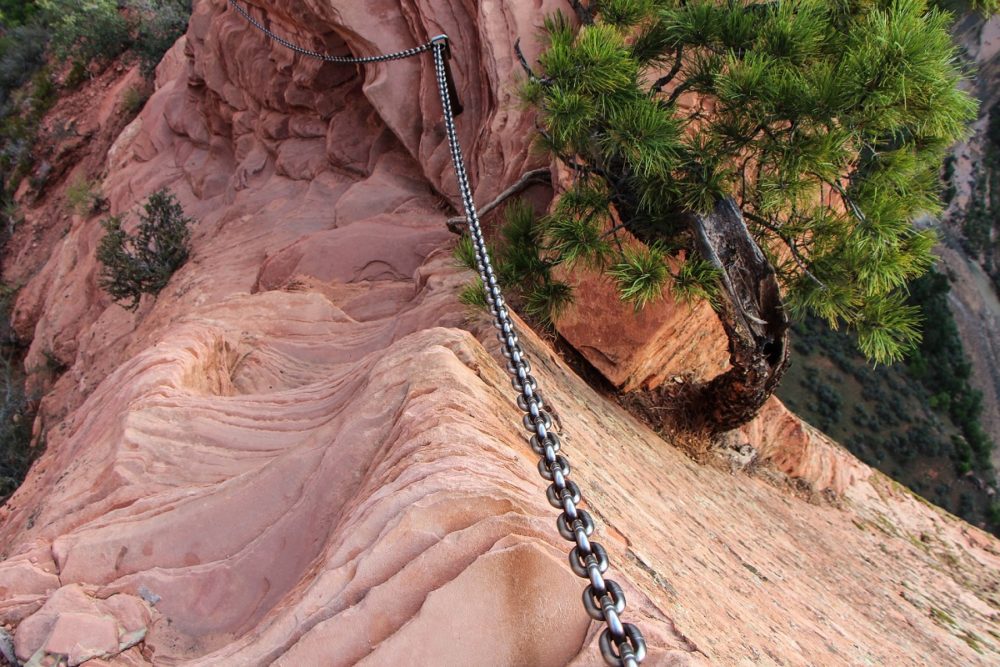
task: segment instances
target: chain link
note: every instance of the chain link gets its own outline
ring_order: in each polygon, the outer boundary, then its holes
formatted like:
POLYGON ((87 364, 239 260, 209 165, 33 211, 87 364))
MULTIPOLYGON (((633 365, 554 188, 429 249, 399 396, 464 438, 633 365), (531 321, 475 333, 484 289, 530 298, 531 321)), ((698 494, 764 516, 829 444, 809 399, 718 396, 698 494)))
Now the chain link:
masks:
POLYGON ((561 442, 552 428, 552 416, 547 412, 527 357, 520 344, 494 272, 475 206, 449 100, 446 71, 447 37, 432 40, 436 76, 443 109, 445 126, 464 210, 477 255, 477 266, 498 335, 514 387, 519 393, 517 404, 524 412, 523 425, 531 435, 529 441, 533 450, 540 455, 538 469, 543 478, 551 482, 546 492, 550 504, 563 511, 557 520, 558 531, 568 541, 574 543, 569 560, 572 569, 579 577, 591 580, 583 595, 584 606, 591 618, 606 623, 599 640, 602 655, 608 664, 617 667, 635 667, 645 659, 646 648, 643 636, 635 625, 621 622, 620 615, 625 609, 625 595, 617 583, 603 577, 609 566, 607 552, 601 545, 588 539, 594 530, 593 520, 587 512, 577 507, 581 500, 580 488, 568 478, 571 466, 559 452, 561 442))
POLYGON ((346 64, 360 64, 384 62, 409 58, 428 51, 432 48, 432 42, 428 42, 416 47, 392 53, 365 57, 336 56, 314 51, 307 49, 287 40, 270 30, 257 20, 235 0, 228 0, 233 8, 244 17, 247 21, 261 32, 279 44, 299 54, 328 62, 346 64))
POLYGON ((569 461, 560 452, 561 444, 535 378, 531 374, 531 365, 521 346, 495 274, 475 206, 455 123, 455 97, 450 85, 446 60, 449 55, 447 36, 441 35, 420 46, 395 53, 362 58, 332 56, 305 49, 273 33, 257 21, 234 0, 229 3, 255 27, 278 43, 300 54, 330 62, 347 63, 371 63, 407 58, 429 50, 433 53, 436 81, 441 100, 446 133, 469 231, 475 245, 477 266, 493 321, 514 389, 518 391, 517 405, 524 412, 523 425, 530 435, 528 439, 531 449, 539 456, 538 471, 549 484, 546 493, 549 503, 561 512, 556 522, 559 534, 573 545, 568 561, 573 572, 589 582, 583 593, 583 606, 591 618, 606 625, 599 637, 600 651, 606 663, 613 667, 637 667, 646 657, 646 645, 642 633, 635 625, 620 621, 626 602, 621 585, 603 576, 609 567, 608 553, 602 545, 589 539, 596 526, 588 512, 578 507, 582 500, 579 486, 570 479, 569 461))

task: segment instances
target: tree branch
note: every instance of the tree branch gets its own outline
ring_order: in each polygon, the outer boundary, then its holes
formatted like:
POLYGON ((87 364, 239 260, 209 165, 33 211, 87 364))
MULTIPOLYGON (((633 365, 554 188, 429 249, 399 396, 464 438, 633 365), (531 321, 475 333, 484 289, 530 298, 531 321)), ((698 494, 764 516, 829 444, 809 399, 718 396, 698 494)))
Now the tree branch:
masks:
MULTIPOLYGON (((484 217, 505 202, 509 198, 525 189, 530 184, 543 181, 547 178, 551 178, 551 171, 547 168, 539 168, 525 173, 512 185, 503 191, 492 201, 482 207, 478 212, 480 217, 484 217)), ((449 218, 446 223, 450 232, 461 235, 469 223, 464 216, 449 218)))
POLYGON ((537 81, 544 85, 549 85, 552 81, 551 77, 540 77, 532 70, 520 46, 520 37, 514 42, 514 48, 516 56, 522 68, 529 78, 534 81, 537 81))
POLYGON ((603 176, 602 171, 598 168, 583 164, 578 162, 573 158, 564 154, 556 153, 556 157, 568 167, 579 174, 597 174, 603 176))
POLYGON ((594 22, 592 9, 588 6, 584 6, 581 0, 571 0, 571 5, 575 12, 579 21, 584 25, 590 25, 594 22))
MULTIPOLYGON (((749 311, 742 298, 743 294, 732 280, 730 273, 735 267, 727 265, 720 257, 716 248, 716 243, 706 227, 705 218, 699 215, 692 217, 695 234, 695 239, 699 253, 702 257, 719 271, 719 279, 726 293, 729 297, 728 301, 737 315, 745 321, 760 325, 768 324, 756 314, 749 311)), ((733 201, 725 202, 738 217, 740 212, 733 201)), ((748 232, 744 226, 743 230, 750 240, 748 232)), ((751 330, 750 326, 746 326, 747 331, 751 330)), ((758 250, 762 260, 763 254, 758 250)), ((733 248, 727 248, 731 253, 733 248)))
POLYGON ((682 46, 678 45, 676 51, 675 61, 670 71, 665 75, 657 80, 653 85, 650 91, 651 93, 662 92, 663 86, 671 82, 679 72, 682 66, 683 61, 682 59, 683 51, 682 46))
POLYGON ((688 79, 676 87, 667 100, 668 107, 674 105, 680 96, 694 85, 694 80, 688 79))
POLYGON ((779 228, 771 224, 764 218, 751 212, 743 211, 744 217, 765 228, 770 231, 786 245, 790 251, 795 262, 803 272, 807 276, 821 288, 824 290, 828 289, 826 285, 811 272, 799 250, 796 242, 781 232, 779 228))
POLYGON ((851 211, 854 216, 862 223, 867 224, 867 218, 843 187, 843 186, 836 182, 831 182, 822 178, 817 174, 813 174, 820 180, 836 190, 844 203, 851 211))
POLYGON ((591 165, 580 163, 574 158, 552 148, 553 142, 551 135, 542 127, 536 125, 536 129, 542 137, 548 141, 550 146, 549 149, 560 161, 577 173, 588 174, 595 174, 603 178, 610 183, 614 184, 616 182, 607 171, 595 165, 591 165))
POLYGON ((601 237, 602 239, 615 233, 616 240, 617 242, 617 233, 619 230, 626 229, 626 225, 623 223, 614 226, 610 229, 603 233, 601 237))
POLYGON ((538 78, 529 65, 520 47, 520 38, 517 38, 514 44, 514 48, 516 56, 522 68, 529 77, 536 80, 538 78))
POLYGON ((746 172, 750 159, 753 157, 751 152, 744 160, 741 166, 740 175, 741 173, 741 196, 740 201, 745 206, 747 202, 747 181, 746 172))

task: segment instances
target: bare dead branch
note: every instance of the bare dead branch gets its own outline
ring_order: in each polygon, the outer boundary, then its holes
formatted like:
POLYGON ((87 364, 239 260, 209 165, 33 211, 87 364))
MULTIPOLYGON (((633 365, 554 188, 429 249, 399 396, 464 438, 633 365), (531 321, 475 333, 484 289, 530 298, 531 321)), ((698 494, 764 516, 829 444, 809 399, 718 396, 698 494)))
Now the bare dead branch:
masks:
MULTIPOLYGON (((480 217, 484 217, 506 201, 506 200, 522 191, 530 184, 542 182, 551 177, 551 171, 547 168, 540 168, 526 172, 513 184, 502 192, 493 200, 479 209, 478 213, 480 217)), ((449 218, 446 222, 449 231, 456 234, 462 234, 468 225, 467 219, 463 216, 449 218)))
POLYGON ((663 87, 674 79, 681 69, 683 61, 682 57, 683 53, 682 46, 677 46, 675 60, 671 69, 668 73, 656 81, 651 88, 650 92, 652 93, 661 92, 663 87))

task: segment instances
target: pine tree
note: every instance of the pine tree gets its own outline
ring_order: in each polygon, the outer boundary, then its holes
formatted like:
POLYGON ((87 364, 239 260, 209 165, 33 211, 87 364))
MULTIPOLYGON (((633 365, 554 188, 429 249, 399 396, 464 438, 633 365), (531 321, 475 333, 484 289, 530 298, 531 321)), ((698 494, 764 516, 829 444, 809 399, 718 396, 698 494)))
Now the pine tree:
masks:
POLYGON ((925 0, 601 0, 587 7, 576 3, 579 27, 560 14, 545 21, 546 48, 534 69, 523 62, 529 75, 523 95, 538 108, 543 145, 574 172, 573 184, 557 203, 537 248, 551 262, 599 264, 617 282, 622 298, 641 307, 670 288, 684 296, 710 298, 728 336, 732 369, 697 390, 707 428, 726 431, 750 420, 775 388, 787 364, 787 318, 815 314, 856 332, 860 350, 877 363, 896 361, 919 341, 919 313, 905 302, 906 284, 932 266, 933 232, 914 228, 913 219, 939 210, 938 173, 946 148, 964 134, 977 104, 957 87, 964 77, 948 32, 951 16, 925 0))
POLYGON ((157 295, 168 283, 173 273, 185 263, 189 255, 190 225, 194 220, 184 215, 183 209, 172 193, 165 188, 152 193, 143 206, 135 236, 126 233, 122 216, 112 216, 101 223, 105 231, 97 250, 97 257, 102 265, 98 283, 114 300, 129 310, 137 310, 143 293, 157 295))

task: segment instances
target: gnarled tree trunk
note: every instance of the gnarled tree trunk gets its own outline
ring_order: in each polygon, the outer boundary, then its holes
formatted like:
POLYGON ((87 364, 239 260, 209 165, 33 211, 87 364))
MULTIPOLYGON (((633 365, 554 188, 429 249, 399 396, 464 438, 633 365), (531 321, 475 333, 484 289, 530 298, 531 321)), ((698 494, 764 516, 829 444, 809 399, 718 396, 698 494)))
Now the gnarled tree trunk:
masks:
POLYGON ((718 201, 711 215, 690 215, 689 221, 701 256, 721 271, 721 294, 715 309, 728 338, 731 369, 693 390, 707 429, 715 433, 729 431, 750 421, 775 390, 787 366, 788 356, 788 323, 774 269, 750 234, 740 210, 731 197, 718 201))
MULTIPOLYGON (((645 413, 650 420, 664 425, 717 434, 735 429, 753 419, 776 388, 787 366, 788 320, 784 310, 776 275, 773 268, 749 232, 740 209, 732 198, 718 200, 711 214, 679 213, 669 233, 686 226, 693 235, 699 255, 720 270, 721 293, 713 307, 728 337, 731 369, 707 382, 683 387, 678 391, 676 386, 662 387, 647 393, 637 392, 632 403, 634 408, 645 413)), ((664 230, 625 224, 626 228, 644 243, 650 244, 662 238, 664 230)), ((613 201, 624 219, 629 219, 632 211, 630 198, 621 195, 613 201)))

